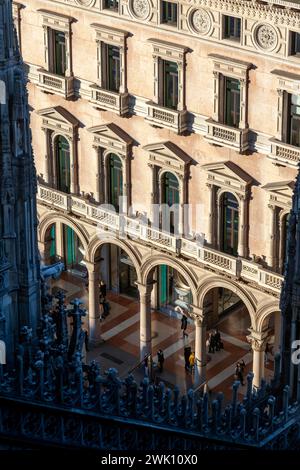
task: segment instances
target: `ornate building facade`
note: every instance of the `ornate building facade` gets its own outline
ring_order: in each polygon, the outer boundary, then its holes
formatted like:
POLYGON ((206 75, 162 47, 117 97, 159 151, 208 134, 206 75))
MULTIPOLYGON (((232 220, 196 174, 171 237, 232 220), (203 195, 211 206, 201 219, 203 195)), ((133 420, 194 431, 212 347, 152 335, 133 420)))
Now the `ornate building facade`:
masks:
POLYGON ((164 303, 168 287, 174 280, 179 294, 175 301, 187 303, 195 328, 195 348, 198 372, 204 381, 206 364, 206 328, 215 324, 220 299, 229 291, 242 301, 249 314, 249 340, 253 350, 254 385, 258 386, 264 374, 264 354, 266 345, 274 335, 274 350, 279 351, 280 335, 279 297, 285 260, 286 229, 300 151, 300 68, 300 13, 298 4, 281 0, 274 2, 215 0, 181 1, 139 0, 26 0, 14 4, 14 18, 27 70, 33 143, 39 180, 38 186, 39 248, 45 260, 55 255, 63 258, 66 266, 83 265, 88 269, 89 291, 88 317, 91 340, 98 341, 101 335, 99 319, 99 279, 105 279, 110 288, 120 293, 124 283, 135 291, 140 300, 140 357, 151 350, 151 307, 158 308, 164 303), (169 230, 165 230, 154 209, 164 204, 178 208, 170 216, 169 230))
POLYGON ((23 67, 13 27, 10 2, 0 1, 0 121, 1 125, 0 136, 0 177, 1 181, 0 192, 0 339, 2 343, 2 352, 5 343, 7 361, 12 363, 16 344, 19 340, 20 330, 24 324, 36 330, 40 309, 40 261, 37 247, 36 174, 32 156, 31 141, 31 136, 29 128, 28 107, 23 67))

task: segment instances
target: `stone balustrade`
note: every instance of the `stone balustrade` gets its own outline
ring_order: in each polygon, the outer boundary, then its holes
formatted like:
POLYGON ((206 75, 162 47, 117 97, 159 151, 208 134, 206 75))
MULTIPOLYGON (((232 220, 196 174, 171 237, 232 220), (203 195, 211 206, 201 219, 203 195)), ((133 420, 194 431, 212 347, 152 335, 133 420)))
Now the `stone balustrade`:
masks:
POLYGON ((109 206, 105 207, 105 205, 98 206, 87 200, 82 197, 66 194, 54 189, 38 184, 38 202, 48 205, 56 209, 70 212, 98 225, 100 230, 106 230, 115 232, 118 237, 128 237, 139 242, 143 242, 159 248, 164 251, 175 253, 189 259, 194 259, 205 267, 231 276, 234 278, 239 278, 279 295, 283 278, 283 276, 267 270, 260 265, 251 261, 229 255, 208 247, 192 239, 180 238, 161 230, 150 227, 138 219, 115 213, 109 206))
POLYGON ((241 153, 245 152, 249 148, 248 129, 242 129, 236 128, 223 124, 216 122, 212 119, 206 119, 207 127, 207 133, 204 138, 213 144, 220 145, 233 149, 241 153))
POLYGON ((147 114, 146 119, 151 125, 163 128, 167 128, 172 130, 179 134, 181 134, 187 130, 188 128, 187 111, 179 111, 160 106, 150 101, 146 103, 147 107, 147 114))
POLYGON ((110 111, 112 111, 121 116, 128 114, 129 110, 129 93, 119 93, 107 90, 101 88, 96 85, 91 85, 91 91, 90 102, 98 108, 110 111))
POLYGON ((68 99, 74 96, 74 77, 66 77, 51 73, 41 68, 38 71, 38 86, 44 91, 48 93, 56 94, 68 99))
POLYGON ((270 139, 271 147, 271 151, 268 157, 273 160, 281 164, 286 165, 297 168, 300 160, 300 148, 281 142, 275 139, 270 139))

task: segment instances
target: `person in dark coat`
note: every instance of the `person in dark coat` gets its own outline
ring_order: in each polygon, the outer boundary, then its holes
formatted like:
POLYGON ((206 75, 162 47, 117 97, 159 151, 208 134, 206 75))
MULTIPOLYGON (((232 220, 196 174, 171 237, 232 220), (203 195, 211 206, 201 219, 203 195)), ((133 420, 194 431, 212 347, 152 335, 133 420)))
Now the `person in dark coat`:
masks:
POLYGON ((221 349, 221 343, 222 345, 221 339, 221 335, 218 329, 219 328, 216 328, 214 336, 216 351, 220 351, 221 349))
POLYGON ((183 331, 183 337, 188 336, 188 334, 186 332, 188 321, 187 323, 187 318, 185 314, 182 314, 181 323, 181 328, 183 331))
POLYGON ((100 292, 100 294, 104 299, 105 301, 106 299, 107 291, 105 282, 102 280, 101 280, 99 288, 100 292))
POLYGON ((185 368, 185 370, 189 371, 189 358, 191 354, 191 347, 187 346, 184 349, 185 368))
POLYGON ((162 349, 159 349, 157 353, 158 363, 159 372, 163 372, 164 356, 162 349))

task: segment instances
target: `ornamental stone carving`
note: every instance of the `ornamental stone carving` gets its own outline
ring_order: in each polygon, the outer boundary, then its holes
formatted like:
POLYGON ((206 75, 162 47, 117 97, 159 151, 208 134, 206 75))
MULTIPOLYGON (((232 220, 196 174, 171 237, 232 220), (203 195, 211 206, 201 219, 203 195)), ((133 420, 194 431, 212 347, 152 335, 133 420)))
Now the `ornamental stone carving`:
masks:
POLYGON ((74 2, 80 6, 89 7, 93 7, 95 3, 96 0, 75 0, 76 1, 74 2))
POLYGON ((278 41, 278 35, 276 30, 272 25, 265 23, 266 24, 261 24, 255 28, 254 39, 257 46, 261 49, 266 51, 270 51, 276 48, 278 41))
POLYGON ((130 8, 134 16, 138 18, 143 20, 147 19, 150 13, 151 9, 151 5, 149 1, 150 0, 132 0, 130 4, 130 8))
POLYGON ((210 32, 212 24, 211 18, 209 13, 205 10, 201 8, 198 9, 194 10, 193 10, 190 15, 190 25, 195 32, 202 35, 206 35, 210 32))

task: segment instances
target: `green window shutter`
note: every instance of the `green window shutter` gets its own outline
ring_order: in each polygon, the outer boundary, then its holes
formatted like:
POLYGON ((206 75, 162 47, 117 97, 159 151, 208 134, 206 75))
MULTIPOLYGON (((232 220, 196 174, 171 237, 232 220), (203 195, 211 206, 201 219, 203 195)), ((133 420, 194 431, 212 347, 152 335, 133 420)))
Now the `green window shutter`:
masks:
POLYGON ((68 141, 62 136, 58 136, 55 146, 56 150, 57 179, 57 186, 59 190, 66 193, 70 193, 70 149, 68 141))

